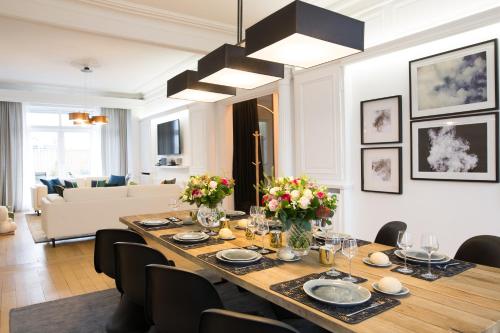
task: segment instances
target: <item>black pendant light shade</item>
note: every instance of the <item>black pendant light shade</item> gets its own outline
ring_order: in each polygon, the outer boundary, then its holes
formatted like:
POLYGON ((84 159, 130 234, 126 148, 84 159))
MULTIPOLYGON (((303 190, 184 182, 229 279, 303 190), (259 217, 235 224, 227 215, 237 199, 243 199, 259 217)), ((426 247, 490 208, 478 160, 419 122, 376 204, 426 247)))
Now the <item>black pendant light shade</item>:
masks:
POLYGON ((172 98, 203 102, 214 102, 236 95, 236 88, 200 82, 198 80, 198 75, 197 71, 187 70, 170 79, 167 83, 167 97, 172 98))
POLYGON ((364 51, 364 22, 300 1, 295 1, 286 6, 260 21, 246 30, 246 55, 253 58, 282 63, 307 68, 364 51))
POLYGON ((209 83, 240 88, 247 89, 252 89, 280 79, 284 77, 284 68, 283 64, 249 58, 245 57, 245 48, 229 44, 225 44, 198 60, 198 74, 201 82, 209 83))

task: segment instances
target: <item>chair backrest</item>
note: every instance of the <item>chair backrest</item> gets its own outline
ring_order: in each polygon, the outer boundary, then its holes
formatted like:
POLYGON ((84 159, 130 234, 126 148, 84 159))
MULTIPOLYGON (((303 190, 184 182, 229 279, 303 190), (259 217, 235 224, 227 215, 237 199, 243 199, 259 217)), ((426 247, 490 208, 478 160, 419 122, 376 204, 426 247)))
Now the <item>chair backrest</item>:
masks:
POLYGON ((223 304, 215 288, 208 280, 201 276, 189 271, 173 267, 158 265, 148 265, 146 268, 146 293, 145 312, 149 322, 154 326, 156 332, 182 333, 198 333, 199 321, 202 311, 212 308, 223 308, 223 304))
MULTIPOLYGON (((119 242, 114 244, 116 260, 116 268, 117 276, 115 280, 116 284, 118 290, 126 295, 127 299, 139 306, 144 306, 145 301, 146 271, 146 266, 152 264, 169 265, 174 262, 169 261, 161 252, 146 245, 134 243, 129 243, 119 242)), ((183 289, 181 284, 180 288, 183 289)))
POLYGON ((124 229, 101 229, 96 232, 94 255, 94 265, 96 272, 105 274, 111 278, 115 279, 116 276, 115 271, 115 266, 114 243, 119 242, 128 242, 133 243, 146 244, 146 242, 142 236, 133 231, 124 229))
POLYGON ((199 333, 215 333, 226 332, 249 333, 298 333, 298 331, 292 327, 279 321, 261 317, 250 315, 242 314, 230 311, 217 309, 210 309, 203 312, 200 320, 199 333))
POLYGON ((465 241, 459 248, 455 256, 455 259, 471 262, 478 264, 500 268, 500 237, 491 235, 479 235, 471 238, 465 241))
POLYGON ((399 231, 406 231, 407 227, 406 223, 399 221, 391 221, 382 226, 377 235, 374 242, 377 243, 386 245, 391 246, 397 246, 397 239, 399 231))

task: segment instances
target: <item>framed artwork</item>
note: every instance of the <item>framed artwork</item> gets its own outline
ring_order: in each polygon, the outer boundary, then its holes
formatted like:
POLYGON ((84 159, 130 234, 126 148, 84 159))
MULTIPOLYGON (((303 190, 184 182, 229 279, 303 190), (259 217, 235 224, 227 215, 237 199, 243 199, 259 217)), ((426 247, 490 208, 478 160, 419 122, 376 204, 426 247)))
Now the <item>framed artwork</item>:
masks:
POLYGON ((487 182, 498 182, 498 113, 491 113, 450 117, 415 121, 411 121, 411 179, 487 182))
POLYGON ((402 127, 401 122, 402 114, 401 109, 402 99, 401 95, 363 101, 362 101, 360 106, 361 112, 361 142, 363 145, 372 144, 395 143, 402 143, 402 127))
POLYGON ((361 148, 361 187, 362 191, 383 193, 398 194, 402 193, 402 147, 380 147, 376 148, 361 148))
POLYGON ((459 114, 498 109, 497 39, 484 42, 442 53, 411 61, 409 65, 410 77, 410 114, 412 119, 437 116, 447 114, 459 114))

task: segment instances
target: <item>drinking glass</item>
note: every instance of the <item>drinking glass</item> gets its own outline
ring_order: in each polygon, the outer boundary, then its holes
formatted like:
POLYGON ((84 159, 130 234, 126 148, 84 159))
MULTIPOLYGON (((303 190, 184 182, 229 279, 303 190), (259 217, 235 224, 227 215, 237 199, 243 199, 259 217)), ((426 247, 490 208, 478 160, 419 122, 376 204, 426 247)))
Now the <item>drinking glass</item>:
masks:
POLYGON ((342 278, 343 281, 356 282, 357 282, 357 278, 353 277, 351 273, 352 269, 352 258, 356 256, 357 252, 357 243, 356 239, 344 239, 342 243, 342 254, 349 259, 349 275, 346 277, 342 278))
POLYGON ((398 233, 397 244, 400 249, 401 249, 404 256, 404 267, 401 267, 396 270, 398 271, 405 274, 409 274, 413 272, 413 270, 407 266, 407 252, 413 245, 412 235, 408 232, 404 231, 399 231, 398 233))
POLYGON ((169 198, 167 202, 169 207, 172 211, 177 211, 179 207, 179 203, 178 199, 172 198, 170 200, 169 198))
POLYGON ((426 233, 422 235, 421 240, 421 247, 428 255, 428 272, 421 275, 425 278, 428 279, 433 279, 437 278, 437 275, 433 274, 431 271, 431 261, 432 253, 436 252, 439 248, 439 244, 436 235, 435 235, 431 233, 426 233))
POLYGON ((259 247, 254 244, 255 238, 255 234, 257 227, 257 222, 255 218, 251 218, 248 222, 247 225, 245 233, 246 233, 246 238, 249 240, 251 240, 251 245, 247 247, 248 249, 253 250, 257 250, 258 248, 259 247))
POLYGON ((265 247, 265 237, 269 232, 269 225, 267 220, 261 216, 260 215, 257 219, 257 233, 261 235, 262 243, 262 247, 258 252, 262 254, 266 254, 270 252, 265 247))
MULTIPOLYGON (((333 249, 333 253, 334 259, 336 254, 341 248, 342 246, 342 239, 337 235, 333 235, 331 239, 328 239, 327 247, 328 246, 332 246, 330 247, 333 249)), ((329 271, 326 272, 326 275, 334 277, 340 276, 342 274, 341 273, 337 271, 333 266, 329 271)))
POLYGON ((312 243, 310 247, 311 249, 315 250, 319 249, 318 241, 316 237, 317 232, 321 230, 321 220, 314 220, 311 222, 312 230, 312 235, 313 235, 312 239, 312 243))

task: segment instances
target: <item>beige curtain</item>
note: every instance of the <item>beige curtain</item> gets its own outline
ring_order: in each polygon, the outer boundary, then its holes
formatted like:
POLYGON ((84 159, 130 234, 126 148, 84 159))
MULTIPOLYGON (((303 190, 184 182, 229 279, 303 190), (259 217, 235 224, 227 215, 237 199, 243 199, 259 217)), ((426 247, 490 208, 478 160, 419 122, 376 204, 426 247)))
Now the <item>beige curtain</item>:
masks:
POLYGON ((6 102, 0 101, 0 205, 4 206, 6 205, 11 206, 14 211, 21 209, 23 196, 23 126, 22 103, 6 102))
POLYGON ((130 114, 130 110, 126 109, 106 108, 101 109, 102 114, 108 117, 109 123, 102 126, 101 148, 102 154, 102 158, 103 176, 109 176, 112 174, 125 176, 128 172, 127 143, 127 131, 130 114))

